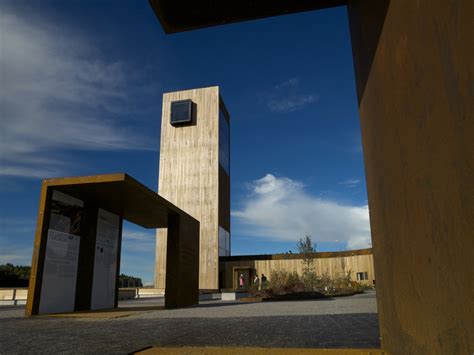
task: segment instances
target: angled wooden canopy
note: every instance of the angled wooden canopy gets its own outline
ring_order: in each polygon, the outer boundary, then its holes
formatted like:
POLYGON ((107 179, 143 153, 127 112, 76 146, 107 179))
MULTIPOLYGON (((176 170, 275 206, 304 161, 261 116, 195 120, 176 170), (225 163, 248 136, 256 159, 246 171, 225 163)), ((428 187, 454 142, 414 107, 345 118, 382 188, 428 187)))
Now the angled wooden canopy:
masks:
POLYGON ((130 176, 124 173, 118 173, 116 174, 111 174, 88 176, 47 179, 43 181, 44 186, 51 187, 80 199, 84 199, 109 211, 124 217, 122 218, 145 228, 166 228, 168 225, 168 214, 171 213, 192 217, 130 176))
MULTIPOLYGON (((57 178, 43 180, 33 252, 26 315, 39 315, 42 292, 49 232, 57 232, 51 224, 53 194, 62 193, 70 199, 77 199, 81 207, 80 227, 74 234, 80 238, 74 303, 74 311, 91 309, 92 292, 95 266, 96 244, 98 224, 98 213, 102 210, 116 215, 119 221, 116 262, 115 289, 115 308, 118 300, 118 276, 120 268, 120 259, 122 219, 146 228, 168 228, 168 245, 166 257, 167 266, 173 271, 167 275, 165 305, 169 308, 188 306, 198 302, 199 228, 198 221, 125 173, 103 175, 57 178)), ((62 294, 61 283, 54 285, 57 293, 62 294)), ((51 286, 44 286, 45 289, 51 290, 51 286)))
POLYGON ((343 5, 347 4, 347 0, 306 0, 302 1, 286 0, 274 1, 268 0, 218 1, 206 0, 187 2, 163 0, 149 0, 150 4, 161 24, 165 32, 168 34, 212 26, 221 25, 231 23, 299 12, 315 10, 343 5))

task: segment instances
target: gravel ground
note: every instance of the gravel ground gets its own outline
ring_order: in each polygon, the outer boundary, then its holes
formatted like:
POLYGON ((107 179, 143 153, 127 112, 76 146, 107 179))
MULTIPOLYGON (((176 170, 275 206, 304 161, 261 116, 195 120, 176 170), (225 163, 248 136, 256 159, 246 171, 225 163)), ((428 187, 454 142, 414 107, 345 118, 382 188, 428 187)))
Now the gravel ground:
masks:
MULTIPOLYGON (((262 347, 375 348, 379 347, 378 319, 374 291, 359 295, 328 300, 252 303, 243 303, 219 301, 205 301, 194 307, 176 310, 158 310, 135 314, 126 317, 109 319, 92 318, 57 318, 53 317, 27 318, 23 317, 24 307, 11 308, 5 307, 0 308, 0 354, 23 353, 127 353, 149 346, 258 346, 262 347)), ((163 304, 163 299, 143 299, 120 302, 121 307, 138 307, 163 304)))

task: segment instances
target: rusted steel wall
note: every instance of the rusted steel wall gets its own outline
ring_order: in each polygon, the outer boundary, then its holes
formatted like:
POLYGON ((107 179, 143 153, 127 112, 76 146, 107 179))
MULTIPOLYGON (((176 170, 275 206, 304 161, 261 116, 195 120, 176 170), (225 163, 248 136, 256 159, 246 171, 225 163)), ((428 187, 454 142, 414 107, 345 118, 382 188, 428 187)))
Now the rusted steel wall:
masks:
POLYGON ((348 8, 358 92, 375 265, 377 276, 377 296, 383 349, 395 354, 466 354, 474 352, 474 277, 472 263, 474 244, 474 123, 473 26, 474 4, 473 0, 439 1, 422 1, 404 0, 380 1, 358 0, 349 2, 348 8))
POLYGON ((189 216, 173 214, 168 215, 168 228, 166 268, 166 283, 165 308, 177 308, 190 306, 199 303, 199 237, 200 229, 199 222, 189 216))

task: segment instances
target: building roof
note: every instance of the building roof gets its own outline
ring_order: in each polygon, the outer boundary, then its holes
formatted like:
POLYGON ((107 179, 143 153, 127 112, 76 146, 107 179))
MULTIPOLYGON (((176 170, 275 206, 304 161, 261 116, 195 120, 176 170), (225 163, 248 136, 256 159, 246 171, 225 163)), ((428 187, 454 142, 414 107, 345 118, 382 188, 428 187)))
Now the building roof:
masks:
MULTIPOLYGON (((230 261, 238 261, 261 260, 284 260, 299 259, 303 259, 303 255, 299 253, 285 253, 281 254, 271 254, 249 255, 244 255, 230 256, 220 257, 219 261, 223 262, 230 261)), ((368 248, 364 249, 350 250, 345 251, 323 252, 315 252, 315 258, 323 258, 346 257, 360 255, 368 255, 373 254, 372 248, 368 248)))
POLYGON ((225 1, 199 0, 187 2, 172 0, 148 0, 164 30, 168 34, 201 28, 255 19, 321 9, 325 8, 346 5, 348 0, 237 0, 225 1))
POLYGON ((56 178, 43 180, 43 184, 79 199, 84 200, 87 204, 102 208, 119 215, 129 221, 145 228, 160 228, 167 227, 169 214, 173 213, 181 215, 187 215, 186 213, 133 178, 124 173, 75 177, 56 178))

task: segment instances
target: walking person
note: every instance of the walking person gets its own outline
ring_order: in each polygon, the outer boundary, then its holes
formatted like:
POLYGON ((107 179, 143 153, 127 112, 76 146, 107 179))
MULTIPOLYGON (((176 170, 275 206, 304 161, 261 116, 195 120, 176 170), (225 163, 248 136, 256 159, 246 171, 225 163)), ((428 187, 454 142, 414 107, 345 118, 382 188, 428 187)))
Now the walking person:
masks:
POLYGON ((255 274, 253 282, 255 286, 255 289, 258 290, 260 289, 260 278, 259 280, 258 274, 255 274))
POLYGON ((244 288, 245 284, 245 280, 243 274, 240 274, 239 279, 239 288, 244 288))

